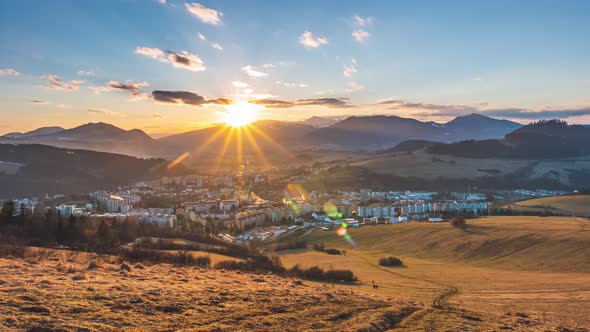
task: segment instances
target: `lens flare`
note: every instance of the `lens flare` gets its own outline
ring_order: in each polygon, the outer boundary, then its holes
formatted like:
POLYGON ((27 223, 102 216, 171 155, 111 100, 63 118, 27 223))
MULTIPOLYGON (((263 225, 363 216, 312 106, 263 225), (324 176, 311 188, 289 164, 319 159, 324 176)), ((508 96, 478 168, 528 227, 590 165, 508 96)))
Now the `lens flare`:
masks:
POLYGON ((352 247, 356 249, 357 247, 356 243, 352 240, 352 237, 348 234, 347 230, 348 226, 347 223, 343 222, 342 222, 341 226, 338 228, 336 232, 338 236, 344 237, 344 238, 352 247))

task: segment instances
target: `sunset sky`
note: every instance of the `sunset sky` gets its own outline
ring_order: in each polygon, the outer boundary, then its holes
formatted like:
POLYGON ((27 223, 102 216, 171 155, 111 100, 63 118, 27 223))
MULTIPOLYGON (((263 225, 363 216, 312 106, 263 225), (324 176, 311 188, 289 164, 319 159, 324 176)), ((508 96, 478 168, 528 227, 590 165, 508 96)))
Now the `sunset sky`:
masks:
POLYGON ((352 1, 260 1, 214 0, 195 2, 174 0, 32 1, 0 1, 0 134, 54 125, 72 127, 89 122, 108 122, 126 129, 139 128, 156 135, 186 131, 222 122, 229 102, 257 103, 257 119, 300 120, 313 116, 389 114, 443 122, 455 116, 476 112, 526 123, 541 118, 562 118, 575 123, 590 123, 590 1, 352 1))

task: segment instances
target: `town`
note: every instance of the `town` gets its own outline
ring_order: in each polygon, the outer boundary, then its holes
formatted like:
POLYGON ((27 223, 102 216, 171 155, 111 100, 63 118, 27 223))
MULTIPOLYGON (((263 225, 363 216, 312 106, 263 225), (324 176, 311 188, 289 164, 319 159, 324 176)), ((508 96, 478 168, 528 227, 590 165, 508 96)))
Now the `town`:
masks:
POLYGON ((510 202, 538 197, 565 195, 566 191, 530 190, 507 190, 491 192, 472 190, 451 193, 396 191, 380 192, 364 189, 358 191, 308 192, 302 184, 287 183, 279 189, 267 191, 267 195, 275 199, 264 199, 251 190, 253 186, 270 188, 264 175, 252 172, 220 175, 193 175, 161 178, 156 180, 138 182, 133 185, 110 191, 97 191, 82 195, 47 195, 43 197, 16 198, 10 197, 1 200, 15 205, 14 214, 29 215, 36 214, 41 215, 50 211, 56 215, 66 217, 72 216, 89 218, 95 220, 132 220, 145 223, 152 223, 165 227, 173 227, 197 225, 210 235, 225 241, 241 243, 256 239, 264 241, 295 233, 303 229, 316 228, 327 230, 339 228, 344 222, 349 228, 372 224, 388 224, 410 222, 443 222, 454 216, 461 215, 470 217, 518 213, 520 211, 508 211, 503 207, 510 202))

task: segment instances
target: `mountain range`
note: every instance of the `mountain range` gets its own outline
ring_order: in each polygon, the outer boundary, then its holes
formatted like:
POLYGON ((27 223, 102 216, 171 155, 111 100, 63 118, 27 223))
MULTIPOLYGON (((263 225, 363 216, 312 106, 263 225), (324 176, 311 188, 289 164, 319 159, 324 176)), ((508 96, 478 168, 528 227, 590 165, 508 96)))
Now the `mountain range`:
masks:
POLYGON ((125 130, 106 123, 89 123, 75 128, 47 127, 24 133, 12 133, 0 137, 0 143, 43 144, 59 147, 91 150, 124 154, 142 157, 155 157, 174 158, 182 153, 199 151, 202 155, 215 154, 224 149, 235 149, 240 139, 245 153, 259 151, 269 156, 295 151, 328 149, 347 150, 366 150, 371 151, 386 148, 410 139, 443 142, 455 142, 467 139, 477 139, 500 138, 521 126, 517 123, 505 120, 499 120, 476 114, 458 117, 448 123, 424 122, 414 119, 395 116, 351 116, 342 120, 331 118, 314 117, 302 122, 289 122, 269 120, 261 120, 246 128, 241 135, 227 136, 233 131, 224 125, 220 125, 155 139, 138 129, 125 130))

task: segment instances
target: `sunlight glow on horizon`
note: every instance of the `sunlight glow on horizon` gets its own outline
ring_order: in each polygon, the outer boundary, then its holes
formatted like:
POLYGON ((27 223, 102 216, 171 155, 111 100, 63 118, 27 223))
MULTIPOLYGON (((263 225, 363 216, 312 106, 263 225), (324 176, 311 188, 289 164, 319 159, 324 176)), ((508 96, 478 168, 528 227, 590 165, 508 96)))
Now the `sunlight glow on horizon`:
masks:
POLYGON ((223 115, 223 120, 226 124, 236 128, 248 125, 253 122, 257 120, 257 114, 263 107, 259 105, 252 104, 245 101, 239 101, 226 107, 227 112, 223 115))

